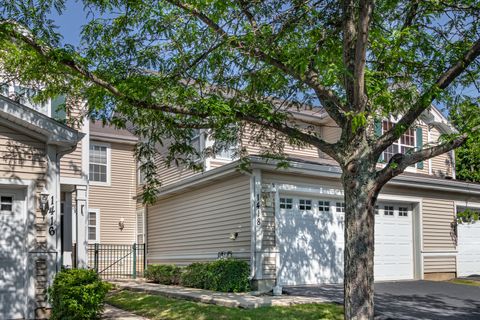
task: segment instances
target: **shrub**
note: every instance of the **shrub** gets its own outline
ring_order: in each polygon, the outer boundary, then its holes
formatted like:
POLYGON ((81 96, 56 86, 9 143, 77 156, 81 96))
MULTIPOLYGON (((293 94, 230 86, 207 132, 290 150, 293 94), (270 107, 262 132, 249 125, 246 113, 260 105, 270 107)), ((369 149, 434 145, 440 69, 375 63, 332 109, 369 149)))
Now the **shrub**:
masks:
POLYGON ((234 259, 221 259, 215 261, 204 263, 195 263, 187 266, 181 276, 181 285, 188 287, 192 287, 205 289, 224 292, 244 292, 250 290, 250 283, 249 278, 250 268, 247 262, 234 259))
POLYGON ((207 268, 207 263, 193 263, 185 267, 180 277, 180 284, 186 287, 199 288, 205 288, 205 283, 207 268))
POLYGON ((181 269, 180 267, 173 265, 149 265, 145 272, 145 278, 156 283, 168 285, 175 285, 179 284, 181 269))
POLYGON ((93 319, 99 319, 103 308, 103 304, 105 297, 112 285, 101 281, 95 271, 82 269, 70 269, 68 270, 63 270, 57 274, 52 285, 48 290, 48 298, 52 308, 52 314, 50 319, 56 320, 59 319, 65 320, 76 319, 88 320, 93 319))

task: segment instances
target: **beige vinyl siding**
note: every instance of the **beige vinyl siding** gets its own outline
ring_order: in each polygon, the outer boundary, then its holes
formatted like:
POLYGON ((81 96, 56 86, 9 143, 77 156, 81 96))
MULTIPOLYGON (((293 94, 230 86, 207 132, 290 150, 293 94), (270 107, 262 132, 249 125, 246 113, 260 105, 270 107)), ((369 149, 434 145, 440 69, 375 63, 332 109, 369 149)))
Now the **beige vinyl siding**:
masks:
MULTIPOLYGON (((452 153, 446 153, 439 156, 435 157, 431 159, 432 170, 432 174, 439 177, 443 177, 448 176, 452 177, 453 172, 452 167, 453 169, 453 164, 452 153)), ((438 130, 433 127, 430 131, 430 143, 437 144, 440 134, 438 130)))
POLYGON ((249 155, 261 155, 267 151, 271 151, 272 145, 283 145, 283 151, 287 156, 296 157, 302 157, 319 158, 319 152, 317 148, 307 145, 302 147, 294 146, 288 143, 287 139, 283 134, 266 131, 263 129, 246 125, 240 138, 241 147, 244 148, 249 155))
POLYGON ((169 167, 165 162, 163 156, 167 153, 168 149, 168 145, 166 144, 163 146, 158 148, 158 152, 155 156, 155 163, 157 167, 157 175, 161 183, 161 187, 164 187, 174 183, 192 176, 200 174, 202 172, 197 172, 189 169, 180 165, 178 166, 173 162, 169 167))
POLYGON ((454 211, 454 202, 448 200, 429 198, 424 198, 422 210, 423 236, 423 248, 424 252, 434 253, 437 252, 443 254, 438 256, 424 256, 424 273, 441 272, 456 272, 455 256, 445 256, 445 252, 454 251, 456 248, 453 234, 452 225, 455 216, 454 211))
POLYGON ((60 169, 62 177, 75 178, 82 178, 82 146, 83 144, 81 140, 77 145, 76 149, 73 152, 63 156, 60 162, 60 169))
POLYGON ((100 209, 100 243, 106 243, 129 244, 135 242, 136 216, 136 200, 134 199, 136 191, 136 167, 134 157, 134 146, 120 143, 110 143, 111 149, 111 162, 110 167, 111 181, 110 185, 96 185, 90 182, 89 193, 89 209, 100 209), (118 224, 122 217, 125 225, 124 229, 120 231, 118 224))
MULTIPOLYGON (((0 126, 0 155, 1 159, 0 172, 0 178, 20 181, 29 180, 36 180, 35 198, 39 199, 42 190, 45 184, 45 176, 47 168, 46 149, 45 143, 36 139, 5 126, 0 126)), ((46 242, 46 234, 47 224, 41 212, 37 207, 35 214, 35 240, 38 245, 44 245, 46 242)))
MULTIPOLYGON (((83 141, 80 141, 77 145, 76 149, 72 152, 66 155, 61 159, 60 164, 61 176, 71 178, 82 178, 82 155, 83 141)), ((82 123, 78 121, 84 118, 84 111, 82 108, 82 103, 79 101, 67 100, 67 115, 66 117, 67 125, 79 131, 82 131, 82 123)))
POLYGON ((187 264, 196 261, 216 259, 219 251, 232 251, 234 257, 249 259, 251 238, 250 187, 250 180, 248 176, 240 175, 235 177, 164 199, 159 200, 147 209, 147 225, 148 263, 170 263, 187 264), (238 238, 234 240, 229 240, 230 234, 238 231, 238 238))
POLYGON ((456 272, 456 257, 452 255, 453 256, 428 256, 424 257, 424 273, 437 273, 456 272))

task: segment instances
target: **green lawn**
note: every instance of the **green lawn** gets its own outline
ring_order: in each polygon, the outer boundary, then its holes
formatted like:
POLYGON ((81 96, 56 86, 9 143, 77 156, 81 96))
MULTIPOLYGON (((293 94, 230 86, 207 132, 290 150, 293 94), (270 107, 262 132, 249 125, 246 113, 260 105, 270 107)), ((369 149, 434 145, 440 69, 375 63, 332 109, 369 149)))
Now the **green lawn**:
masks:
POLYGON ((265 307, 254 309, 247 309, 231 308, 176 299, 168 298, 162 296, 139 293, 124 290, 122 291, 110 294, 107 299, 107 303, 122 309, 130 311, 142 316, 152 319, 173 320, 205 320, 234 319, 257 320, 266 319, 270 320, 281 319, 291 320, 328 319, 343 319, 343 308, 335 304, 311 304, 297 305, 289 307, 265 307))
POLYGON ((449 282, 451 282, 457 284, 467 285, 476 286, 480 286, 480 281, 471 280, 465 279, 454 279, 449 282))

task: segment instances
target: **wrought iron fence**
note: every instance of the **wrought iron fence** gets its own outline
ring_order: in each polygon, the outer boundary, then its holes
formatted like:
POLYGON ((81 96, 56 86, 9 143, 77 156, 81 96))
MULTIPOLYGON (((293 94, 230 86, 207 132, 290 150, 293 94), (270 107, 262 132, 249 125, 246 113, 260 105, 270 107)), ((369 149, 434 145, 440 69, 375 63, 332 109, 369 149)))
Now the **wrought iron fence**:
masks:
POLYGON ((138 277, 143 277, 146 264, 145 244, 124 245, 120 244, 89 244, 88 251, 88 263, 89 267, 94 269, 103 279, 134 279, 138 277))

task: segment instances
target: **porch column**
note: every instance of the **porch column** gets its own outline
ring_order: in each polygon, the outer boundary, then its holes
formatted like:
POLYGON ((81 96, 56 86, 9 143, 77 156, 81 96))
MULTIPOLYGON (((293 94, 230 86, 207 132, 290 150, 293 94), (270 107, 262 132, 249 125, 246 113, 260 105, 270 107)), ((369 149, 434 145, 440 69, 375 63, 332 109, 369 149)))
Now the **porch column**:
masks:
POLYGON ((78 268, 87 268, 88 238, 87 239, 88 229, 88 217, 87 194, 87 186, 83 185, 76 185, 76 226, 77 260, 77 264, 78 268))

